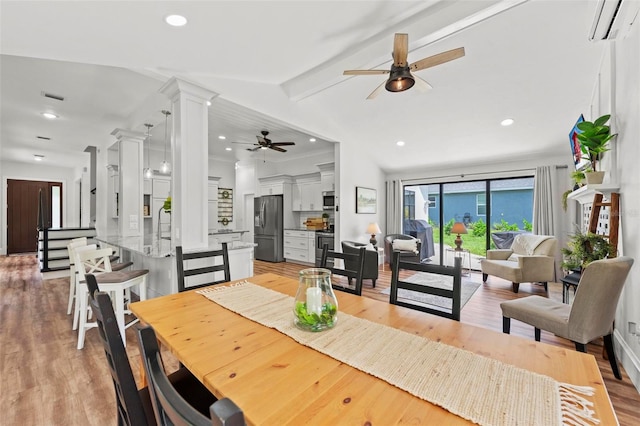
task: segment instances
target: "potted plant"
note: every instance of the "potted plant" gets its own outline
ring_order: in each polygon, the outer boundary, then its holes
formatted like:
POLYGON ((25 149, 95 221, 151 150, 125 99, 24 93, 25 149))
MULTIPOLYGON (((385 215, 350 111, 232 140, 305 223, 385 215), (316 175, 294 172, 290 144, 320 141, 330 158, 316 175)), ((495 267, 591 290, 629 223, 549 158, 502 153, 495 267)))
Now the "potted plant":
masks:
POLYGON ((578 189, 583 186, 585 178, 585 172, 581 170, 576 170, 571 173, 571 178, 574 184, 572 188, 565 191, 562 195, 562 206, 564 211, 568 210, 567 209, 567 198, 570 193, 578 189))
POLYGON ((577 128, 581 131, 576 135, 581 144, 581 150, 584 155, 583 158, 587 159, 591 164, 591 171, 585 173, 588 184, 602 183, 604 172, 597 169, 597 165, 603 153, 609 151, 608 142, 617 135, 610 132, 610 126, 606 125, 607 121, 610 119, 610 115, 603 115, 592 122, 588 121, 584 121, 577 124, 577 128))
POLYGON ((608 257, 612 251, 611 245, 607 239, 601 235, 589 232, 584 234, 578 231, 571 238, 566 247, 561 249, 563 256, 562 268, 568 271, 580 271, 587 265, 593 261, 603 259, 608 257))

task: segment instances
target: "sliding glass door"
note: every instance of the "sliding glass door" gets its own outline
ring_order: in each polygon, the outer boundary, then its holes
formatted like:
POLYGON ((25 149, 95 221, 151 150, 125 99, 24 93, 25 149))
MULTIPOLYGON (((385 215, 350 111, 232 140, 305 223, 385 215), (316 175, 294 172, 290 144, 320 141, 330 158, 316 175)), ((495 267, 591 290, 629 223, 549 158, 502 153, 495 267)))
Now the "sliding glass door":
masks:
POLYGON ((463 257, 463 268, 479 269, 479 260, 485 257, 487 249, 510 244, 517 233, 531 231, 533 196, 533 177, 497 179, 404 186, 403 225, 403 233, 419 238, 422 242, 421 261, 451 266, 454 262, 455 257, 463 257))

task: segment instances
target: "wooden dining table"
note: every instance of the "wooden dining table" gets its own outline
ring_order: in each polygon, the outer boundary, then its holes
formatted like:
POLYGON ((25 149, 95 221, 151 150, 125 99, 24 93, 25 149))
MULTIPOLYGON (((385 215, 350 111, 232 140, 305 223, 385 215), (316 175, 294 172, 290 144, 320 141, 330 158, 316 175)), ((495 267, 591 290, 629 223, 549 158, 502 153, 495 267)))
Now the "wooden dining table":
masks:
MULTIPOLYGON (((266 327, 224 308, 193 290, 130 304, 130 308, 140 321, 153 327, 159 340, 218 398, 229 397, 243 410, 248 423, 258 425, 330 425, 341 424, 375 425, 410 424, 449 425, 466 424, 470 422, 388 383, 299 343, 279 331, 266 327)), ((595 415, 603 425, 614 425, 618 423, 595 358, 591 355, 485 329, 364 297, 336 291, 340 311, 466 350, 534 372, 546 375, 558 381, 595 388, 595 395, 587 397, 594 402, 595 415)), ((298 287, 297 280, 273 274, 252 276, 247 281, 294 297, 298 287)))

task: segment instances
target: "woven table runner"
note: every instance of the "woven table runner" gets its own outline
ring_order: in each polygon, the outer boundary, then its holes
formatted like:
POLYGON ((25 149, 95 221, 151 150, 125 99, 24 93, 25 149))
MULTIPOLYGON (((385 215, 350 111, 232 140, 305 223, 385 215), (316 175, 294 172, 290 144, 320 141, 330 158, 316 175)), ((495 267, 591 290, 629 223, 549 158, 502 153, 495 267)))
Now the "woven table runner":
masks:
POLYGON ((560 383, 550 377, 539 374, 400 330, 340 312, 335 328, 315 333, 298 329, 293 322, 294 298, 278 292, 245 281, 233 285, 212 287, 196 291, 225 308, 263 325, 277 330, 302 344, 385 381, 418 397, 439 406, 456 415, 480 425, 590 425, 599 423, 591 408, 593 404, 581 395, 593 395, 593 388, 560 383))

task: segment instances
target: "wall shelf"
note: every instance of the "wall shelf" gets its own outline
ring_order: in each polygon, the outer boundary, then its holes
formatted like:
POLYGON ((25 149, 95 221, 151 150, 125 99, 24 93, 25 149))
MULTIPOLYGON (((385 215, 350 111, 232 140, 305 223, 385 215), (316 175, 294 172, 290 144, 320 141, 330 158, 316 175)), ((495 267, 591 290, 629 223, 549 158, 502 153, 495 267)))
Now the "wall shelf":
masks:
POLYGON ((574 200, 582 204, 589 203, 593 202, 594 196, 597 193, 603 194, 607 199, 610 199, 611 193, 618 192, 620 186, 611 184, 588 184, 570 193, 566 198, 570 200, 574 200))

